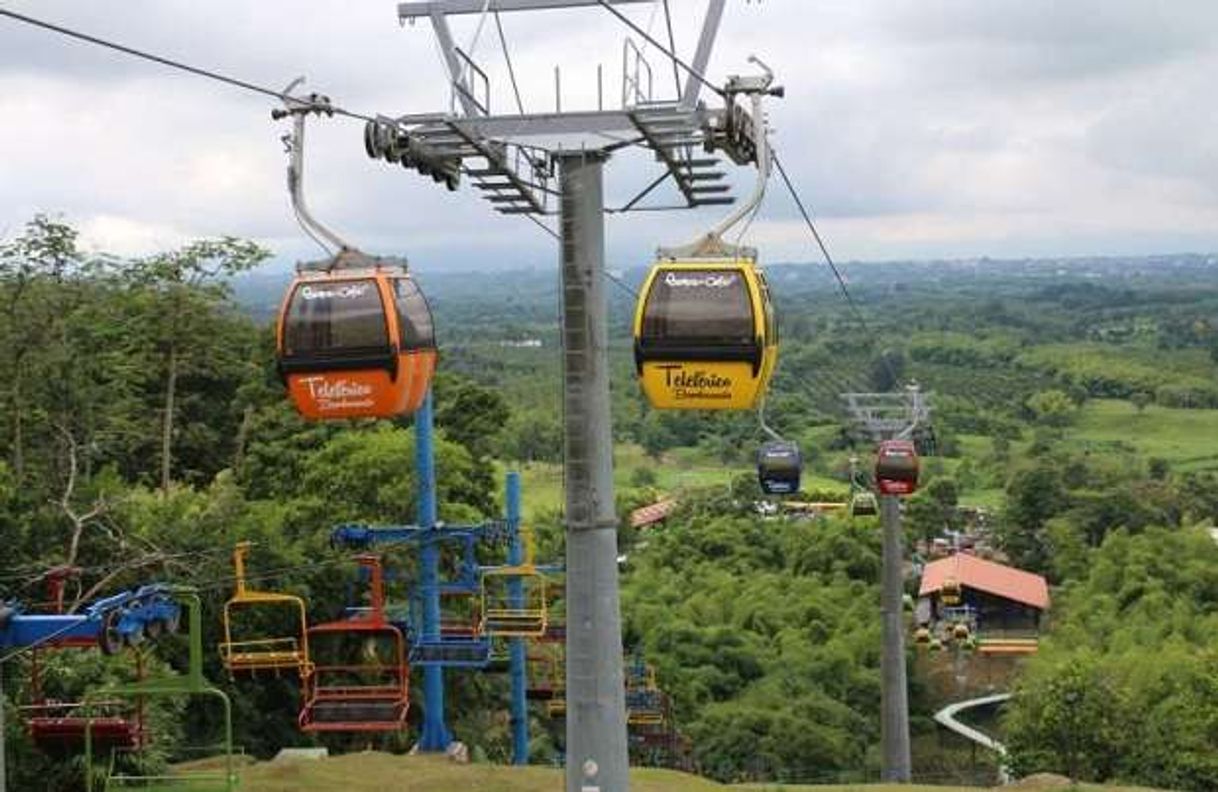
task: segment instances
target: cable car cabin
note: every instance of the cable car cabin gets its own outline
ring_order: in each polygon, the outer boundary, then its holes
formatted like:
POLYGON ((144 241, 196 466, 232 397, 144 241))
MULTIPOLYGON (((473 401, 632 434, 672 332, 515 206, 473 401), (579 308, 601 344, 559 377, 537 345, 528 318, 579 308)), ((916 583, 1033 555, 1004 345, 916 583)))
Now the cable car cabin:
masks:
POLYGON ((303 599, 292 595, 254 590, 246 586, 245 559, 251 546, 249 542, 240 542, 234 547, 235 593, 225 604, 222 614, 224 640, 218 645, 222 663, 230 673, 291 669, 304 678, 311 670, 308 648, 306 608, 303 599), (254 618, 255 611, 260 615, 286 615, 293 625, 293 633, 284 635, 281 628, 278 634, 269 636, 254 632, 254 625, 266 622, 254 618), (241 640, 234 640, 235 635, 241 640))
POLYGON ((351 249, 341 252, 325 269, 299 271, 280 310, 277 334, 277 365, 297 410, 306 418, 315 420, 366 417, 391 417, 417 411, 429 389, 436 362, 436 348, 431 311, 425 298, 404 266, 391 265, 351 249))
POLYGON ((373 556, 360 556, 360 564, 371 572, 371 601, 369 609, 354 618, 313 626, 308 629, 308 640, 313 653, 312 673, 304 679, 304 703, 297 721, 304 732, 338 732, 349 733, 398 731, 405 728, 409 702, 409 670, 405 641, 401 631, 386 619, 384 608, 383 577, 379 559, 373 556))
POLYGON ((731 257, 663 258, 654 264, 645 282, 636 309, 633 328, 636 369, 646 398, 657 409, 743 410, 753 408, 765 392, 776 363, 778 348, 777 329, 768 286, 752 255, 731 257))
POLYGON ((877 487, 883 495, 907 495, 916 491, 919 472, 919 461, 913 442, 906 440, 887 440, 880 443, 877 453, 875 468, 875 476, 877 487))
POLYGON ((878 505, 877 500, 874 494, 870 492, 858 492, 851 498, 850 511, 851 517, 868 516, 872 516, 878 514, 878 505))
POLYGON ((766 494, 792 494, 798 492, 802 470, 802 458, 797 443, 783 441, 771 441, 762 445, 757 454, 757 465, 759 481, 762 492, 766 494))

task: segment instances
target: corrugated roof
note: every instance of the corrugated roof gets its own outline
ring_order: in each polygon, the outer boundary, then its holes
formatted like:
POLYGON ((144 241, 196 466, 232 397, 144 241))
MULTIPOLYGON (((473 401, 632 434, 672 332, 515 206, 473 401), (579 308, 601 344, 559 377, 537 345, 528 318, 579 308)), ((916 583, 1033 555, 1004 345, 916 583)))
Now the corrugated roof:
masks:
POLYGON ((666 518, 676 505, 676 500, 669 499, 636 509, 630 513, 630 522, 632 527, 637 528, 647 527, 662 521, 666 518))
POLYGON ((953 578, 963 586, 1045 610, 1049 607, 1050 600, 1047 582, 1044 577, 965 553, 957 554, 931 562, 925 566, 922 576, 919 597, 939 592, 945 580, 953 578))

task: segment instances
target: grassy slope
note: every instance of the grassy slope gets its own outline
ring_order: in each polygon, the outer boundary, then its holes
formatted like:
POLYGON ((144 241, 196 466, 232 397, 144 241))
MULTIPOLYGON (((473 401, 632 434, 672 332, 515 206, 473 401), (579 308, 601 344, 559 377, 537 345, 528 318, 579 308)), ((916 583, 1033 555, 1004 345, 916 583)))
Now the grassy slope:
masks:
POLYGON ((1085 406, 1068 432, 1068 438, 1081 447, 1122 442, 1132 445, 1145 456, 1166 458, 1176 470, 1218 469, 1218 455, 1215 451, 1213 439, 1218 436, 1218 410, 1190 410, 1148 406, 1141 415, 1129 402, 1119 400, 1094 400, 1085 406))
MULTIPOLYGON (((244 792, 387 792, 467 792, 531 792, 535 790, 561 790, 563 785, 562 770, 538 767, 516 768, 482 764, 461 766, 439 757, 410 757, 376 753, 358 753, 323 760, 257 764, 244 771, 240 789, 244 792)), ((636 769, 632 772, 631 787, 634 792, 711 792, 730 789, 769 790, 816 790, 820 792, 845 792, 850 789, 871 792, 965 792, 973 788, 912 785, 857 785, 808 787, 764 785, 726 787, 703 778, 665 770, 636 769)), ((1103 789, 1109 792, 1133 792, 1130 788, 1086 786, 1081 789, 1103 789)), ((1021 785, 1020 789, 1035 790, 1039 787, 1021 785)))

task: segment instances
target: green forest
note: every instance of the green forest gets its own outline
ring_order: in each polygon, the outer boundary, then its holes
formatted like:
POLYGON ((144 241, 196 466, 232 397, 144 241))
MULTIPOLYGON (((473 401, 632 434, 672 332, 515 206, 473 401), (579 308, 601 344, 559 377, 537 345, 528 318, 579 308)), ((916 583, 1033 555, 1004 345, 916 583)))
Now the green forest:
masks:
MULTIPOLYGON (((1016 775, 1053 771, 1082 780, 1197 790, 1218 789, 1218 422, 1218 260, 1183 256, 1131 259, 848 264, 856 314, 823 268, 795 262, 768 266, 781 328, 781 359, 766 406, 768 423, 801 445, 806 466, 801 500, 842 500, 849 492, 849 458, 873 453, 842 408, 844 391, 892 391, 916 380, 934 409, 919 491, 904 506, 908 547, 962 530, 967 514, 985 513, 986 541, 1013 565, 1047 576, 1054 596, 1040 650, 1000 680, 969 679, 1015 696, 986 727, 1006 742, 1016 775)), ((311 621, 335 620, 351 602, 355 565, 327 542, 336 523, 407 523, 416 512, 411 419, 307 423, 292 410, 274 365, 274 313, 289 276, 266 249, 240 239, 203 240, 139 260, 84 252, 71 225, 39 216, 0 244, 0 537, 0 599, 44 607, 49 569, 72 566, 63 604, 71 610, 113 591, 158 581, 195 585, 203 596, 205 673, 234 700, 235 741, 247 755, 265 760, 287 745, 406 752, 415 741, 422 703, 412 706, 409 731, 382 737, 312 737, 296 730, 299 694, 290 676, 229 677, 219 662, 220 610, 233 588, 231 548, 249 540, 260 587, 304 597, 311 621)), ((763 436, 755 414, 652 412, 635 384, 628 319, 644 268, 627 264, 611 288, 614 439, 625 646, 653 664, 697 772, 720 781, 852 782, 876 779, 880 765, 880 535, 876 518, 789 516, 762 508, 752 457, 763 436), (661 527, 632 528, 630 511, 670 496, 678 505, 661 527)), ((458 524, 502 515, 504 471, 522 472, 526 520, 537 536, 539 562, 561 561, 563 555, 561 393, 557 276, 548 270, 501 273, 494 291, 469 274, 423 271, 416 275, 435 312, 440 358, 435 385, 440 518, 458 524)), ((50 755, 32 745, 19 709, 32 698, 30 655, 18 652, 3 664, 10 780, 16 789, 76 790, 85 771, 79 756, 50 755)), ((506 762, 511 752, 506 674, 451 671, 447 693, 452 731, 480 761, 506 762)), ((950 781, 976 777, 967 747, 938 738, 931 714, 952 697, 928 679, 912 642, 909 657, 915 780, 950 781)), ((152 770, 189 759, 217 724, 206 707, 159 706, 148 715, 153 738, 139 760, 152 770)), ((62 652, 44 658, 45 693, 64 701, 135 672, 128 653, 62 652)), ((561 759, 564 724, 533 704, 531 761, 549 765, 561 759)), ((146 661, 170 674, 186 667, 182 637, 159 640, 146 661)), ((389 596, 400 596, 413 571, 408 558, 389 580, 389 596)), ((503 562, 502 548, 490 548, 483 563, 503 562)))

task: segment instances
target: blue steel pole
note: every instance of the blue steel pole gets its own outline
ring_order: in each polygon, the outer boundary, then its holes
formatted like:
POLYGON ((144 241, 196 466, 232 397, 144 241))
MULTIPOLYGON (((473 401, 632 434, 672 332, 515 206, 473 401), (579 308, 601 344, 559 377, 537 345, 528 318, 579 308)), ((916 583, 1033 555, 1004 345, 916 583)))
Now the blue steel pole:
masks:
MULTIPOLYGON (((521 638, 510 638, 511 715, 513 734, 513 765, 527 765, 529 760, 529 736, 528 709, 526 693, 527 681, 526 665, 527 661, 525 640, 521 638)), ((509 566, 523 563, 522 541, 520 532, 521 516, 521 482, 519 473, 514 471, 507 474, 506 487, 507 518, 511 532, 511 541, 508 558, 509 566)), ((520 606, 523 595, 521 582, 517 580, 510 583, 509 591, 514 607, 520 606)))
MULTIPOLYGON (((416 451, 416 470, 418 490, 417 524, 425 533, 420 544, 420 584, 423 616, 421 630, 424 640, 437 641, 440 636, 440 612, 438 579, 439 545, 436 529, 437 505, 433 432, 433 394, 429 391, 420 409, 415 413, 416 451)), ((453 738, 445 722, 443 667, 428 664, 424 669, 425 708, 423 725, 418 747, 422 752, 444 752, 453 738)))

